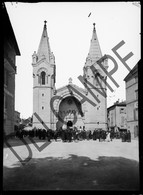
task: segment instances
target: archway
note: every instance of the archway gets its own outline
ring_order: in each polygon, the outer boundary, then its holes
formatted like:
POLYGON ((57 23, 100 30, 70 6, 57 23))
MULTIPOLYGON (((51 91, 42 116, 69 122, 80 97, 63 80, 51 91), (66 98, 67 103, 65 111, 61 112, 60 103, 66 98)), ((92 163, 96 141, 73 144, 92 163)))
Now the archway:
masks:
POLYGON ((57 126, 58 129, 64 125, 64 124, 70 127, 75 126, 81 126, 81 123, 83 127, 84 125, 83 119, 84 115, 82 109, 82 108, 81 104, 79 100, 73 96, 67 96, 69 97, 65 97, 60 103, 59 108, 58 114, 59 112, 60 119, 58 119, 57 126))
POLYGON ((46 74, 43 70, 41 73, 41 84, 44 85, 45 85, 45 78, 46 74))
POLYGON ((72 127, 73 125, 73 123, 70 119, 67 123, 67 127, 72 127))

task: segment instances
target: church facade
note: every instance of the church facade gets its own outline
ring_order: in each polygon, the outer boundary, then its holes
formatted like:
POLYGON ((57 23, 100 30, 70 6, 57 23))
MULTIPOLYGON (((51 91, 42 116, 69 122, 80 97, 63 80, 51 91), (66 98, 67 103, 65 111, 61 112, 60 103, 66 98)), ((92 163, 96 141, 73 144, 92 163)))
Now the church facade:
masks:
MULTIPOLYGON (((99 128, 105 130, 107 129, 107 96, 100 93, 102 91, 106 92, 106 82, 102 82, 106 80, 106 75, 97 62, 102 56, 102 55, 97 35, 94 23, 92 37, 90 45, 89 52, 87 56, 86 61, 83 67, 83 75, 79 79, 83 84, 84 88, 79 87, 72 83, 71 77, 68 84, 56 90, 55 82, 56 84, 56 68, 55 57, 50 47, 48 34, 47 29, 46 20, 45 22, 39 46, 37 53, 36 52, 32 55, 33 77, 33 127, 40 128, 48 128, 54 130, 58 129, 65 126, 74 126, 84 128, 92 131, 96 128, 99 128)), ((106 58, 102 63, 106 71, 108 67, 106 58)))

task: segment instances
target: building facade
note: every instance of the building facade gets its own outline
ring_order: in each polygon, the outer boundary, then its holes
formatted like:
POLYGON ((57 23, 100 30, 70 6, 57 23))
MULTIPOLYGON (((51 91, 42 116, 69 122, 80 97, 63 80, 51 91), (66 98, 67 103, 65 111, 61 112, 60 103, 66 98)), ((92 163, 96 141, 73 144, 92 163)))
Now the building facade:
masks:
POLYGON ((15 111, 14 112, 14 120, 15 124, 14 122, 15 128, 15 130, 18 130, 18 128, 21 122, 20 113, 21 112, 15 111))
POLYGON ((118 101, 113 104, 115 105, 113 105, 108 108, 107 107, 108 123, 108 128, 114 131, 114 132, 119 131, 126 131, 127 129, 127 121, 126 108, 126 104, 125 100, 124 102, 120 102, 118 101))
POLYGON ((10 22, 8 14, 4 5, 3 3, 3 10, 2 8, 4 25, 3 27, 4 37, 4 117, 3 121, 4 125, 4 131, 5 135, 12 134, 10 133, 14 132, 14 123, 15 123, 14 119, 15 101, 15 85, 16 63, 16 55, 20 55, 20 53, 15 36, 10 22))
POLYGON ((32 126, 32 117, 28 117, 27 119, 21 119, 21 123, 24 127, 27 126, 32 126))
POLYGON ((138 137, 139 130, 138 125, 138 65, 137 63, 134 67, 125 78, 124 80, 126 84, 126 94, 127 112, 127 129, 130 130, 131 134, 131 137, 134 139, 138 137))
MULTIPOLYGON (((83 77, 80 77, 80 81, 84 84, 84 88, 79 87, 72 83, 72 78, 70 78, 68 84, 58 89, 57 90, 55 86, 56 80, 56 70, 55 57, 50 47, 47 31, 46 20, 45 22, 42 35, 37 53, 36 52, 32 55, 33 77, 33 127, 42 128, 46 128, 46 126, 51 129, 55 130, 60 128, 64 126, 62 125, 76 126, 78 129, 80 126, 86 129, 94 130, 96 128, 101 128, 105 130, 107 129, 107 101, 106 96, 103 96, 100 92, 104 91, 106 95, 106 76, 104 72, 96 62, 102 57, 102 55, 95 27, 95 24, 94 24, 90 46, 89 52, 83 69, 83 77), (96 71, 91 70, 91 66, 96 68, 96 71)), ((102 63, 106 71, 108 67, 107 63, 107 59, 103 59, 102 63)))

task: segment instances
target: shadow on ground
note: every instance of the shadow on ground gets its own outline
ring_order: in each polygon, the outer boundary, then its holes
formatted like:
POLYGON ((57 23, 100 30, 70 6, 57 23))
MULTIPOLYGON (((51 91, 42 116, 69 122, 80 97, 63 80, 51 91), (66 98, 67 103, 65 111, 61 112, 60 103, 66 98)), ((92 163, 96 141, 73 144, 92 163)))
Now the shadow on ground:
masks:
POLYGON ((71 155, 70 157, 66 159, 49 157, 40 159, 31 159, 31 161, 24 166, 22 166, 11 168, 3 167, 3 190, 123 190, 139 190, 139 163, 136 161, 120 157, 108 157, 102 156, 96 161, 90 159, 90 158, 82 156, 71 155))

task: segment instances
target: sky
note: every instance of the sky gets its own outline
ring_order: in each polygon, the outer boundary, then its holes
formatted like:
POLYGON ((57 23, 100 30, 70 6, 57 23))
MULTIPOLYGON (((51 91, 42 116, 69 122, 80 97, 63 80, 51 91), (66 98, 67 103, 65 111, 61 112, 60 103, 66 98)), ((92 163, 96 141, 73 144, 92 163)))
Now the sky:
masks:
MULTIPOLYGON (((51 50, 55 54, 56 70, 56 88, 57 88, 67 85, 70 77, 73 79, 73 83, 83 88, 82 83, 78 80, 78 76, 83 74, 83 68, 89 51, 90 43, 92 37, 93 23, 97 23, 95 25, 98 38, 101 49, 103 55, 107 54, 112 56, 116 61, 118 65, 118 69, 112 76, 119 85, 118 89, 108 77, 107 82, 110 84, 114 91, 107 90, 107 107, 113 105, 118 99, 121 101, 126 99, 125 83, 124 79, 129 72, 125 66, 113 52, 112 49, 114 47, 123 40, 126 43, 118 49, 119 55, 123 58, 132 51, 133 55, 126 62, 131 70, 141 58, 141 41, 140 37, 141 21, 141 10, 139 2, 59 2, 45 2, 33 3, 7 2, 5 3, 21 55, 16 57, 16 61, 17 71, 15 83, 15 110, 19 111, 21 118, 27 118, 33 115, 33 80, 32 55, 35 51, 37 52, 41 37, 45 20, 47 20, 47 29, 51 50)), ((108 71, 112 70, 114 66, 112 61, 108 59, 108 71)))

